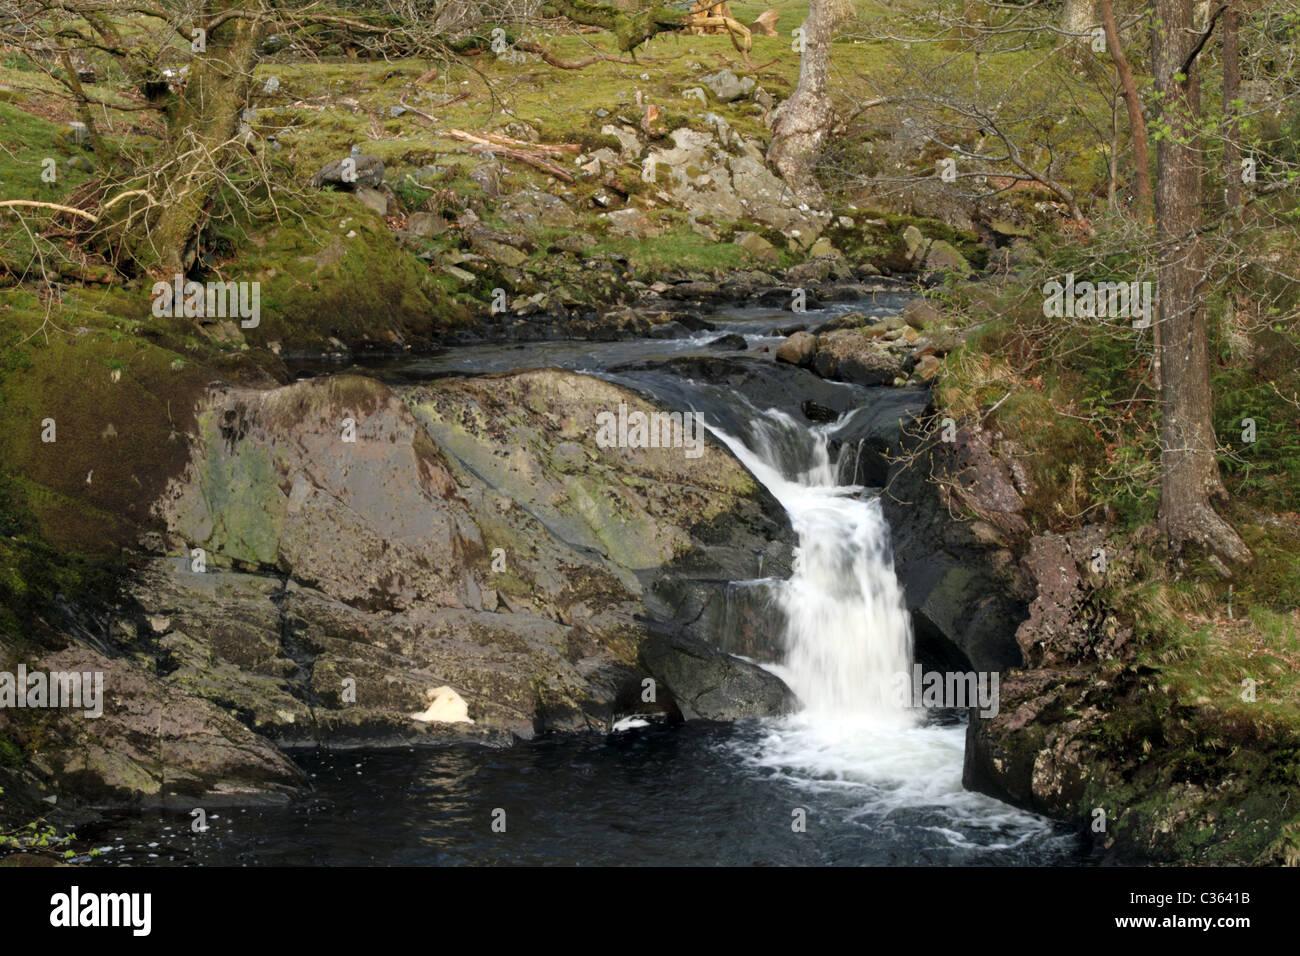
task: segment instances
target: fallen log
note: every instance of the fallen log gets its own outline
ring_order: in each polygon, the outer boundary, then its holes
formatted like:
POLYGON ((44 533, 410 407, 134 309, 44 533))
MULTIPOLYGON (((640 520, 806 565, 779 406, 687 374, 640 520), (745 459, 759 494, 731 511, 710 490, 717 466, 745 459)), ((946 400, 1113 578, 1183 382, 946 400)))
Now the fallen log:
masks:
POLYGON ((488 139, 456 129, 443 131, 442 135, 461 141, 473 144, 515 161, 524 163, 540 170, 566 183, 572 183, 576 180, 570 173, 538 156, 523 150, 496 143, 488 139))

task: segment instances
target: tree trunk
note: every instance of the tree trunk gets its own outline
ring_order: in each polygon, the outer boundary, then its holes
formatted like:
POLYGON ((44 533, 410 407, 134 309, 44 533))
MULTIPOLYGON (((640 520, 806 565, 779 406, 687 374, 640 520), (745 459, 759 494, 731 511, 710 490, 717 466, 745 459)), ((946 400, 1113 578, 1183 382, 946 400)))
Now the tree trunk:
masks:
POLYGON ((1227 119, 1224 159, 1226 176, 1226 201, 1230 212, 1235 213, 1242 207, 1240 130, 1237 100, 1239 95, 1240 77, 1239 48, 1240 0, 1228 0, 1228 5, 1224 14, 1222 48, 1223 85, 1222 90, 1223 109, 1227 119))
POLYGON ((1139 213, 1144 216, 1149 216, 1152 197, 1147 133, 1139 95, 1129 63, 1123 51, 1115 19, 1112 0, 1100 0, 1100 9, 1108 50, 1116 66, 1128 115, 1133 146, 1135 200, 1139 213))
POLYGON ((1076 35, 1076 39, 1081 43, 1088 39, 1083 35, 1088 33, 1098 22, 1097 13, 1098 0, 1065 0, 1062 11, 1061 28, 1063 32, 1076 35))
POLYGON ((1202 177, 1198 121, 1200 116, 1199 85, 1195 63, 1185 65, 1197 37, 1192 32, 1192 0, 1153 0, 1152 52, 1156 87, 1160 93, 1161 119, 1167 131, 1157 145, 1156 234, 1161 253, 1158 271, 1162 408, 1161 441, 1162 478, 1159 517, 1161 527, 1175 554, 1191 543, 1200 544, 1213 555, 1232 564, 1248 563, 1252 555, 1233 529, 1214 510, 1210 502, 1226 502, 1227 495, 1218 470, 1210 391, 1204 250, 1195 230, 1199 224, 1202 177))
POLYGON ((835 0, 811 0, 809 15, 803 24, 804 42, 799 79, 795 92, 778 109, 767 159, 793 191, 802 197, 819 203, 824 198, 813 174, 816 161, 833 122, 833 109, 829 93, 828 70, 830 47, 839 6, 835 0))
MULTIPOLYGON (((188 271, 196 256, 197 238, 221 180, 224 154, 231 147, 247 100, 257 56, 260 29, 253 18, 234 17, 207 36, 207 51, 195 54, 183 92, 167 107, 168 137, 143 180, 152 202, 146 207, 135 203, 117 219, 124 231, 122 247, 134 264, 149 276, 168 278, 188 271)), ((235 0, 211 5, 210 14, 251 4, 235 0)))

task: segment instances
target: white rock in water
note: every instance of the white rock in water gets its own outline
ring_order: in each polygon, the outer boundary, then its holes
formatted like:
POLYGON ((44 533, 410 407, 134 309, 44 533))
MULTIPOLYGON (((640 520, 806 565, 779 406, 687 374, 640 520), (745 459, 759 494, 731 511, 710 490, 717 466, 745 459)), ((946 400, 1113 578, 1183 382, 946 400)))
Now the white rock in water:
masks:
POLYGON ((430 700, 429 707, 423 712, 410 715, 413 719, 423 722, 441 722, 446 723, 463 722, 473 724, 473 720, 469 718, 467 705, 463 698, 450 686, 442 686, 426 692, 426 698, 430 700))

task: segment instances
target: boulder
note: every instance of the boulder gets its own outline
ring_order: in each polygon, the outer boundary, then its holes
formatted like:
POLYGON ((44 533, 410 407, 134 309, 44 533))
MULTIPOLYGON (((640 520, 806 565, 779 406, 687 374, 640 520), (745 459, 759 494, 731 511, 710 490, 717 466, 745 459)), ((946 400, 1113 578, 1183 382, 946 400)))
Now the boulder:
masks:
POLYGON ((736 333, 730 333, 714 339, 707 343, 707 347, 714 350, 747 350, 748 344, 744 336, 736 333))
POLYGON ((496 199, 501 193, 501 179, 505 172, 504 167, 499 163, 494 161, 480 162, 470 173, 470 179, 477 184, 485 196, 496 199))
POLYGON ((503 198, 497 205, 497 215, 506 223, 512 226, 533 231, 550 227, 571 227, 577 224, 577 216, 565 201, 559 197, 534 187, 528 187, 503 198))
POLYGON ((777 361, 801 367, 810 366, 817 348, 817 337, 811 333, 804 331, 799 331, 787 338, 777 349, 775 357, 777 361))
POLYGON ((909 326, 917 330, 922 330, 936 325, 941 317, 938 312, 926 299, 918 298, 906 303, 901 314, 903 321, 909 326))
POLYGON ((438 213, 424 212, 414 212, 408 217, 407 226, 407 234, 417 238, 426 238, 439 236, 445 233, 449 227, 446 221, 438 213))
POLYGON ((902 237, 906 250, 907 259, 914 268, 919 266, 924 262, 929 243, 918 227, 909 224, 902 233, 902 237))
POLYGON ((906 374, 902 357, 879 347, 871 336, 858 329, 849 329, 818 335, 817 350, 812 361, 812 369, 822 377, 867 386, 891 384, 895 378, 906 374))
POLYGON ((773 245, 757 233, 746 231, 737 234, 733 241, 762 263, 775 264, 780 260, 780 253, 773 245))
POLYGON ((382 183, 385 170, 384 164, 378 157, 371 154, 361 153, 347 158, 332 161, 320 169, 310 180, 310 186, 315 189, 327 186, 349 191, 359 186, 378 188, 382 183))
POLYGON ((639 652, 639 661, 649 674, 672 695, 673 701, 684 719, 731 720, 745 718, 782 716, 798 708, 797 698, 779 677, 752 663, 714 649, 703 641, 680 634, 657 634, 643 642, 639 652))
POLYGON ((642 239, 660 235, 662 230, 648 219, 642 210, 635 208, 627 208, 603 214, 604 218, 609 222, 610 230, 613 234, 636 239, 642 239))
POLYGON ((924 260, 926 269, 951 272, 964 276, 969 276, 973 270, 969 263, 959 251, 949 243, 943 240, 935 240, 930 244, 924 260))
POLYGON ((749 77, 739 78, 730 70, 723 69, 717 73, 703 77, 700 82, 711 91, 720 102, 730 102, 745 97, 754 89, 755 83, 753 79, 749 77))

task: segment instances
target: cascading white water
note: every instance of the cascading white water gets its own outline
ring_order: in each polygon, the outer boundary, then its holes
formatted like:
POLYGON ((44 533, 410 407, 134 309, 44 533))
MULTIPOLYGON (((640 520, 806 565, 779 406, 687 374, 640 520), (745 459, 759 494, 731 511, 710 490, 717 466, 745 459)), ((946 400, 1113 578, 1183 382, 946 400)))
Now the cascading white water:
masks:
POLYGON ((745 762, 794 786, 822 794, 821 799, 843 801, 847 818, 876 827, 902 812, 949 847, 985 850, 1007 849, 1049 833, 1048 821, 962 787, 965 729, 959 724, 932 723, 897 697, 896 675, 910 671, 912 647, 910 620, 893 567, 888 528, 878 499, 858 487, 842 485, 828 449, 831 426, 810 429, 775 409, 754 414, 746 441, 715 428, 714 432, 786 509, 798 538, 792 577, 775 585, 777 597, 787 616, 784 664, 769 667, 785 679, 805 706, 799 714, 769 724, 759 740, 737 745, 745 762))
POLYGON ((897 700, 897 675, 905 675, 911 663, 911 624, 892 565, 887 526, 877 498, 861 496, 861 487, 841 485, 825 430, 810 431, 779 411, 771 410, 755 423, 749 444, 722 432, 716 433, 786 509, 798 539, 792 578, 778 586, 778 598, 788 620, 783 675, 801 700, 809 717, 825 721, 864 717, 874 723, 898 727, 915 724, 915 716, 897 700), (781 459, 791 444, 808 459, 805 469, 781 459))

